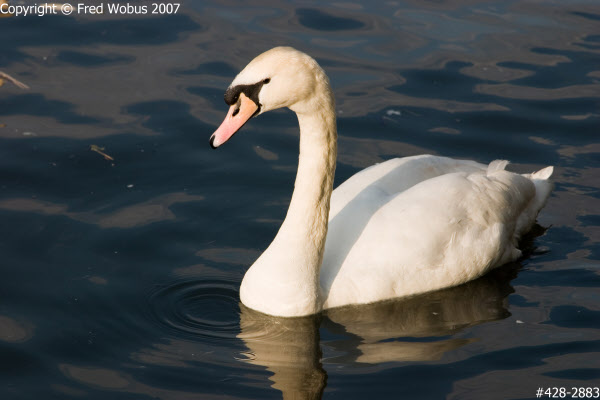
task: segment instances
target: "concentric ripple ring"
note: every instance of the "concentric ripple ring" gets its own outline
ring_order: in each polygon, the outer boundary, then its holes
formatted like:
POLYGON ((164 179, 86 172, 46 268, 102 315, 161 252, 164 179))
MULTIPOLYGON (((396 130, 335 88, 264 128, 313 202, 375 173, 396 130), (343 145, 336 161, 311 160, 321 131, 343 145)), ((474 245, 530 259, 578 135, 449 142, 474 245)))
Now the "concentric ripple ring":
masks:
POLYGON ((235 339, 239 331, 239 298, 236 286, 234 282, 216 279, 195 280, 177 281, 170 285, 162 287, 150 295, 149 301, 152 318, 160 324, 175 332, 179 336, 202 337, 217 339, 235 339))

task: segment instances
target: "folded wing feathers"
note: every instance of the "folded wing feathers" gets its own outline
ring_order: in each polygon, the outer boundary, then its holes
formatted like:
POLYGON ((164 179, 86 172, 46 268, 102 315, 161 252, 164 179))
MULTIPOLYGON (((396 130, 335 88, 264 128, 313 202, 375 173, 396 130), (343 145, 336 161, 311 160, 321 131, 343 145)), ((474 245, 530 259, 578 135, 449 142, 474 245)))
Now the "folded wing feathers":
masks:
POLYGON ((487 172, 488 175, 494 172, 500 171, 505 169, 509 162, 508 160, 495 160, 490 163, 488 167, 487 172))

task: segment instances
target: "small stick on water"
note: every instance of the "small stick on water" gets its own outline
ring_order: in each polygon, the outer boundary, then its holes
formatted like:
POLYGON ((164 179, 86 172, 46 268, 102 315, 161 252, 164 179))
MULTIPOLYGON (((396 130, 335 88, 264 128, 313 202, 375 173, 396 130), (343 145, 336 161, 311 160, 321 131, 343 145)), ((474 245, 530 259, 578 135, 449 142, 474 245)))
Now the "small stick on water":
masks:
POLYGON ((9 75, 1 71, 0 72, 0 87, 2 84, 4 79, 11 82, 18 87, 22 89, 29 89, 29 86, 23 83, 9 75))
POLYGON ((92 144, 91 146, 90 144, 90 150, 96 152, 101 155, 107 160, 112 161, 115 159, 102 151, 106 149, 104 147, 100 147, 96 145, 92 144))

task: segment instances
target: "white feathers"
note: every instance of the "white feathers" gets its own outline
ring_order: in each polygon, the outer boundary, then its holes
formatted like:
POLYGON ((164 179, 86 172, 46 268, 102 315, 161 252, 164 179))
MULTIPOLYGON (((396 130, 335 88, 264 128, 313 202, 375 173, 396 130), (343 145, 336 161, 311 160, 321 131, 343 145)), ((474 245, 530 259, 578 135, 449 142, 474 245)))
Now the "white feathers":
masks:
POLYGON ((497 171, 505 170, 507 165, 509 164, 509 161, 505 160, 493 160, 488 166, 487 170, 487 174, 489 175, 497 171))
POLYGON ((546 180, 550 178, 550 177, 553 173, 554 167, 552 166, 548 166, 536 172, 531 175, 531 179, 544 180, 546 180))

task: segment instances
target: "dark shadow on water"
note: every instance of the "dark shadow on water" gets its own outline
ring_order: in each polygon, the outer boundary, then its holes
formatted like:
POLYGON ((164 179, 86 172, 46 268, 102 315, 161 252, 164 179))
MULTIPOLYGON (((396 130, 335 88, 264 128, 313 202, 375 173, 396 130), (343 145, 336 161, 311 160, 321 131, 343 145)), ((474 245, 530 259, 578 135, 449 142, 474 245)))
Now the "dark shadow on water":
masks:
POLYGON ((544 376, 560 379, 566 379, 587 381, 600 379, 600 368, 578 368, 576 369, 566 369, 559 371, 555 371, 543 373, 544 376))
POLYGON ((364 23, 358 20, 349 18, 338 17, 313 8, 300 8, 296 10, 296 14, 301 25, 311 29, 323 31, 355 30, 364 27, 364 23))
POLYGON ((571 14, 579 16, 587 19, 596 21, 600 21, 600 15, 588 12, 574 11, 575 12, 571 12, 571 14))
MULTIPOLYGON (((570 61, 564 61, 556 65, 547 66, 541 65, 528 64, 520 62, 503 62, 496 64, 501 67, 521 69, 533 72, 530 76, 517 79, 511 80, 511 84, 547 89, 564 87, 572 85, 587 84, 595 83, 594 77, 588 75, 591 66, 596 65, 600 62, 600 56, 596 53, 585 51, 559 50, 550 48, 532 48, 531 52, 539 54, 562 56, 570 61)), ((586 97, 578 97, 580 100, 586 97)))
POLYGON ((550 314, 550 320, 545 323, 547 323, 565 327, 588 329, 600 329, 600 311, 589 310, 588 308, 569 305, 561 305, 553 308, 550 314))

